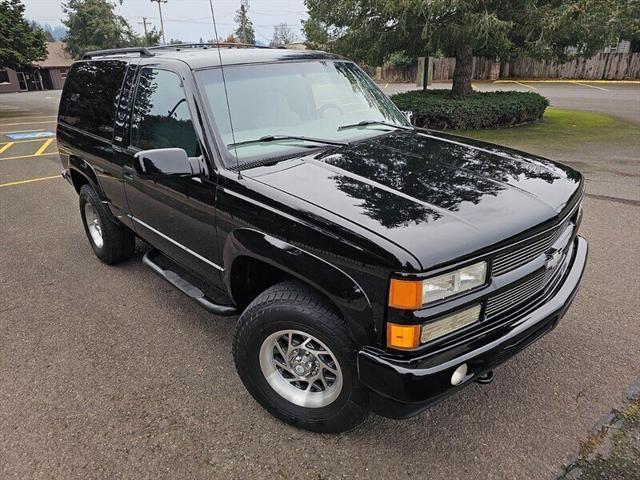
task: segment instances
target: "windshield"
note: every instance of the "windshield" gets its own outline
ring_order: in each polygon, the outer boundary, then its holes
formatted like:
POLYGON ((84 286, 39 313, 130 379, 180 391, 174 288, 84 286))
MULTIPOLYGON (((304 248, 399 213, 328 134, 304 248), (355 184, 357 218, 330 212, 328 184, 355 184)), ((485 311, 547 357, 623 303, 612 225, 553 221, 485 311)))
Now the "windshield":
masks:
POLYGON ((221 70, 217 68, 197 72, 197 77, 216 126, 226 147, 225 162, 228 167, 242 166, 260 160, 300 153, 310 148, 327 147, 317 143, 296 139, 279 139, 275 141, 253 141, 269 136, 286 136, 311 137, 328 141, 341 142, 377 135, 391 127, 380 125, 340 130, 339 127, 366 121, 379 121, 405 126, 409 125, 405 117, 365 74, 352 63, 340 61, 316 61, 232 66, 224 67, 224 72, 233 127, 233 136, 231 129, 221 70))

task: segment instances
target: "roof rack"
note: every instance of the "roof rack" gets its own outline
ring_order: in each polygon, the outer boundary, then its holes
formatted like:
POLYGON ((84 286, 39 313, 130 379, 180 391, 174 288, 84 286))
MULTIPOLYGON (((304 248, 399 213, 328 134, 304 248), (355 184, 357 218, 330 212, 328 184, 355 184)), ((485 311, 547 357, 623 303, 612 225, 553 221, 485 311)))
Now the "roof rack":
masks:
POLYGON ((142 47, 127 47, 125 48, 120 48, 100 50, 87 52, 82 56, 82 60, 86 60, 91 59, 97 57, 101 57, 115 55, 138 53, 141 57, 153 56, 155 55, 146 48, 142 47))
POLYGON ((264 49, 281 48, 279 47, 272 47, 252 44, 229 42, 222 42, 212 43, 206 42, 208 43, 188 43, 172 44, 159 46, 149 47, 148 50, 166 49, 175 48, 173 49, 192 48, 239 48, 257 48, 264 49))

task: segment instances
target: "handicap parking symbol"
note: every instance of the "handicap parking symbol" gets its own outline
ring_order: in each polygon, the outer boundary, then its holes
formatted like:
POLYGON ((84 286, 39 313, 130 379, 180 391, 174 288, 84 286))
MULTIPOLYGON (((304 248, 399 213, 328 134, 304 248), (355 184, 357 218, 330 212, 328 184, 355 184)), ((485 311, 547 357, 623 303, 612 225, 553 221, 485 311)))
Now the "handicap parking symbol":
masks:
POLYGON ((35 131, 33 132, 7 133, 5 135, 13 140, 19 140, 37 138, 44 138, 51 137, 55 136, 55 133, 50 131, 35 131))

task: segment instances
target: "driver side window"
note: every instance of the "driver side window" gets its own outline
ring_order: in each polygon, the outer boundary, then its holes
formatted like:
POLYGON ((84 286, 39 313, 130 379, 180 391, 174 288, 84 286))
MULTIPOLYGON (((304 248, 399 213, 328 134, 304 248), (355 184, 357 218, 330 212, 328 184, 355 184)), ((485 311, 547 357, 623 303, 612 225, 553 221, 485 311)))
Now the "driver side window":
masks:
POLYGON ((134 105, 131 129, 131 145, 143 150, 175 147, 184 149, 191 158, 200 155, 199 146, 180 79, 176 73, 164 70, 144 68, 141 73, 134 105))

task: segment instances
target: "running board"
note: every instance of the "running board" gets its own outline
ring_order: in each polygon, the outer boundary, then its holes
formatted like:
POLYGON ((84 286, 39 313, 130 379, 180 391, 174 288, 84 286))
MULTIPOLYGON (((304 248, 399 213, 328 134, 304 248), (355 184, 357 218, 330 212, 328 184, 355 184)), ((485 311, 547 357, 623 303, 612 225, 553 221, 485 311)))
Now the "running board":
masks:
POLYGON ((162 254, 159 250, 153 249, 145 253, 142 259, 143 263, 153 271, 171 284, 176 288, 188 296, 206 310, 216 315, 223 316, 233 316, 239 313, 235 307, 224 305, 216 304, 212 302, 205 296, 204 292, 181 276, 177 273, 169 269, 165 269, 154 261, 153 258, 162 254))

